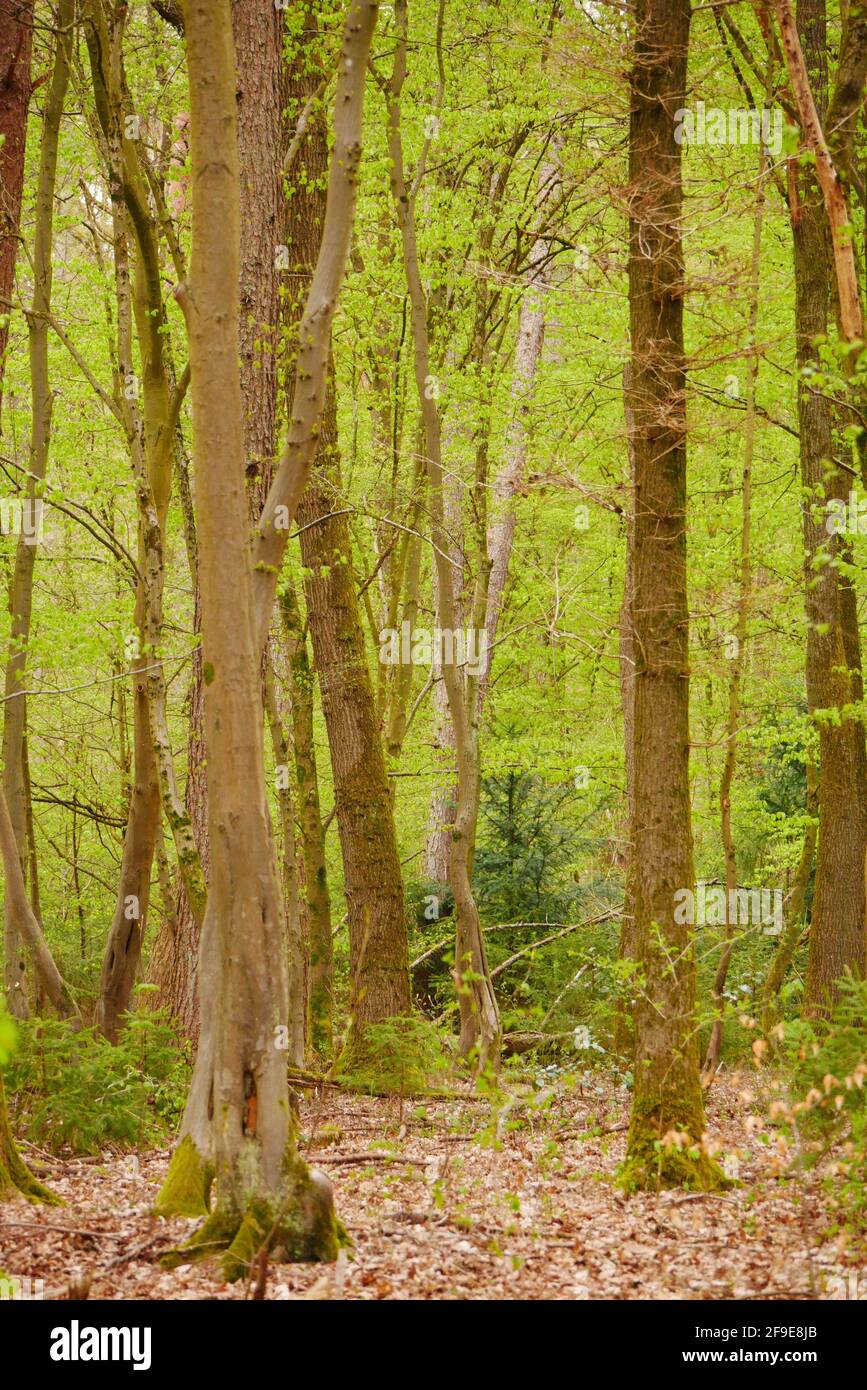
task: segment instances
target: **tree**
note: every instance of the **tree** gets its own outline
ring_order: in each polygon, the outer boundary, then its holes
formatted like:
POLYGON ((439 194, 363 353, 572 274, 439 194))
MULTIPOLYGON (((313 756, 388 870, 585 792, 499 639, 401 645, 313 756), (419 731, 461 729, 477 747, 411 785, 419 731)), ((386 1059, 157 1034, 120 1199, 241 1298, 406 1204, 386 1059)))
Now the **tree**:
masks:
MULTIPOLYGON (((309 1172, 296 1153, 285 1063, 278 1034, 287 1024, 287 980, 279 880, 265 790, 259 668, 267 627, 267 608, 257 609, 246 520, 243 409, 237 352, 240 214, 234 59, 229 0, 215 6, 192 0, 185 10, 190 97, 193 180, 193 241, 189 284, 179 291, 189 333, 205 689, 205 735, 208 754, 208 817, 212 867, 200 952, 201 1040, 179 1144, 156 1209, 206 1215, 204 1223, 178 1260, 224 1248, 226 1275, 240 1276, 262 1246, 302 1260, 335 1257, 336 1231, 330 1183, 309 1172), (209 1212, 210 1189, 216 1181, 216 1206, 209 1212)), ((354 176, 341 157, 359 138, 363 108, 363 72, 376 21, 376 5, 352 4, 347 19, 336 100, 338 139, 331 176, 341 184, 354 176)), ((347 247, 354 199, 344 196, 345 225, 337 245, 347 247)))
POLYGON ((675 894, 694 883, 689 783, 688 611, 686 589, 686 438, 684 358, 681 148, 675 137, 675 111, 684 104, 691 10, 685 0, 641 0, 635 11, 629 142, 629 291, 632 362, 629 390, 635 425, 634 549, 632 602, 635 666, 634 751, 635 781, 631 868, 639 990, 635 1008, 634 1094, 623 1180, 636 1188, 676 1185, 716 1186, 719 1172, 701 1150, 704 1122, 695 1027, 695 965, 689 924, 678 920, 675 894))

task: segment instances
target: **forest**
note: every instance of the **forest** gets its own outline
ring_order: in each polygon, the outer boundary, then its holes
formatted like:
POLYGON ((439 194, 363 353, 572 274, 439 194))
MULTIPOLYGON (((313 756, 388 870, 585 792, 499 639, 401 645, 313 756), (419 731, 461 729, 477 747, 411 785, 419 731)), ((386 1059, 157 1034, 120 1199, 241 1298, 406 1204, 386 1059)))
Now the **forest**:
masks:
MULTIPOLYGON (((0 1301, 78 1303, 92 1321, 103 1301, 572 1301, 689 1304, 690 1338, 712 1304, 744 1303, 728 1320, 763 1324, 745 1358, 814 1360, 792 1328, 820 1304, 867 1299, 867 754, 860 626, 867 615, 867 3, 854 0, 0 0, 0 658, 2 665, 0 1088, 0 1301)), ((89 1359, 78 1321, 51 1359, 89 1359)))

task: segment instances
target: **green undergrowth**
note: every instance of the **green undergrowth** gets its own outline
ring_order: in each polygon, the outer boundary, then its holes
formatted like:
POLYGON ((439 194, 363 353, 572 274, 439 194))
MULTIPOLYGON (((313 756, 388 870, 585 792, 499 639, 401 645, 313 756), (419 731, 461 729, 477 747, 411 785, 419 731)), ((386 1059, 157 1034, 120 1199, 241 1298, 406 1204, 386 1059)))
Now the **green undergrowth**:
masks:
POLYGON ((189 1079, 189 1066, 184 1052, 164 1015, 134 1012, 128 1016, 117 1045, 111 1045, 91 1027, 74 1034, 61 1020, 45 1019, 20 1024, 20 1044, 6 1071, 6 1080, 16 1134, 52 1151, 66 1150, 82 1154, 97 1154, 106 1146, 145 1147, 165 1141, 179 1123, 189 1079))

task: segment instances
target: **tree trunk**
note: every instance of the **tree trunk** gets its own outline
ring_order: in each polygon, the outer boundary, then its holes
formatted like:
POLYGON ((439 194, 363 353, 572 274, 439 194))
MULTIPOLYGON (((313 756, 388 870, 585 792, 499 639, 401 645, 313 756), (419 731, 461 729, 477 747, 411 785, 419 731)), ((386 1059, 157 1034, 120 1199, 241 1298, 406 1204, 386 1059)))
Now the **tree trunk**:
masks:
POLYGON ((299 508, 301 553, 305 572, 304 586, 316 673, 319 681, 333 773, 336 811, 343 860, 350 943, 350 1056, 362 1042, 365 1027, 411 1011, 408 952, 403 891, 392 804, 358 606, 351 556, 351 540, 345 516, 334 516, 340 495, 335 398, 330 392, 321 428, 316 469, 299 508))
POLYGON ((0 1071, 0 1203, 13 1197, 22 1196, 34 1203, 43 1203, 49 1205, 59 1205, 61 1200, 35 1178, 21 1158, 16 1147, 10 1126, 2 1071, 0 1071))
MULTIPOLYGON (((365 1027, 412 1011, 402 877, 396 839, 392 798, 386 773, 376 705, 368 667, 353 570, 351 536, 341 500, 336 397, 330 373, 314 471, 298 509, 306 607, 329 744, 348 913, 350 952, 350 1029, 346 1062, 361 1045, 365 1027)), ((287 242, 291 272, 288 317, 293 328, 320 248, 325 210, 324 176, 327 165, 327 140, 323 121, 312 119, 302 146, 304 181, 288 200, 287 242)), ((301 57, 291 94, 303 103, 316 85, 301 57)))
MULTIPOLYGON (((618 949, 619 961, 634 964, 637 956, 636 924, 632 892, 635 881, 632 833, 635 805, 635 679, 636 659, 634 633, 634 571, 635 425, 631 391, 631 363, 626 361, 623 371, 623 387, 627 458, 626 551, 623 595, 620 608, 618 627, 619 678, 623 725, 626 811, 625 828, 626 844, 623 859, 625 870, 625 894, 618 949)), ((614 1050, 622 1060, 631 1064, 634 1047, 634 979, 631 974, 624 982, 622 995, 618 1000, 614 1028, 614 1050)))
POLYGON ((89 0, 86 9, 86 34, 97 113, 109 166, 118 322, 119 381, 126 384, 137 380, 133 371, 132 324, 134 318, 141 356, 141 408, 136 392, 119 391, 119 406, 131 455, 139 514, 137 555, 139 572, 135 608, 136 648, 129 663, 133 687, 133 783, 122 856, 116 904, 104 955, 96 1017, 97 1025, 106 1038, 115 1042, 131 999, 146 929, 151 877, 160 813, 160 784, 147 669, 156 663, 161 624, 162 552, 170 494, 175 423, 165 355, 166 315, 163 301, 157 225, 149 209, 146 178, 136 141, 124 138, 123 119, 125 85, 122 48, 127 11, 110 9, 103 0, 89 0), (128 241, 132 237, 136 252, 134 278, 130 276, 128 241))
MULTIPOLYGON (((480 783, 480 759, 478 725, 478 677, 459 668, 455 659, 443 654, 442 673, 455 740, 457 763, 457 792, 448 877, 455 898, 456 940, 454 973, 460 1013, 460 1048, 463 1058, 472 1058, 479 1067, 498 1067, 502 1030, 477 906, 473 895, 471 878, 478 814, 480 783)), ((431 373, 427 302, 421 274, 415 219, 415 198, 405 183, 402 135, 401 96, 407 73, 407 8, 405 0, 396 0, 395 17, 398 35, 393 74, 386 88, 392 192, 402 243, 413 334, 415 378, 425 431, 425 448, 430 497, 431 535, 435 553, 438 627, 454 635, 459 625, 452 566, 448 556, 448 535, 445 523, 443 473, 439 411, 428 385, 431 373)), ((480 568, 471 618, 475 626, 484 622, 489 567, 482 575, 480 568)))
MULTIPOLYGON (((53 399, 48 369, 48 321, 51 305, 54 204, 59 134, 68 83, 74 12, 73 0, 63 0, 58 13, 59 31, 50 86, 44 115, 37 189, 36 229, 33 256, 33 298, 28 317, 32 411, 32 435, 25 503, 35 524, 48 464, 53 399)), ((9 603, 11 618, 8 661, 6 666, 3 732, 3 785, 8 811, 25 881, 27 877, 29 792, 26 753, 26 669, 30 635, 36 548, 34 537, 23 526, 18 539, 9 603)), ((24 961, 19 949, 12 895, 8 893, 5 911, 5 960, 8 1007, 13 1015, 24 1018, 29 1014, 24 961)), ((38 961, 51 956, 34 913, 40 941, 38 961)))
MULTIPOLYGON (((172 1257, 177 1263, 225 1248, 224 1273, 231 1278, 247 1274, 262 1247, 290 1259, 335 1258, 336 1232, 330 1183, 309 1173, 295 1150, 285 1059, 277 1040, 287 1025, 288 1005, 283 909, 265 789, 260 644, 257 636, 244 474, 244 412, 238 356, 238 296, 240 261, 239 170, 230 0, 188 0, 185 11, 191 114, 193 228, 190 282, 180 293, 189 333, 203 646, 211 881, 200 950, 201 1040, 182 1132, 158 1205, 159 1211, 207 1211, 212 1178, 216 1178, 216 1206, 189 1245, 172 1257)), ((348 56, 364 64, 376 17, 366 6, 359 18, 358 42, 350 44, 348 56)))
POLYGON ((292 747, 295 764, 301 844, 308 952, 307 1039, 311 1050, 325 1058, 330 1058, 333 1051, 333 960, 331 906, 328 884, 313 724, 313 677, 309 663, 306 633, 303 629, 295 587, 288 581, 281 592, 280 605, 289 664, 292 726, 292 747))
POLYGON ((731 813, 731 800, 737 765, 741 686, 745 660, 751 585, 751 529, 752 475, 756 427, 756 389, 760 359, 755 347, 759 304, 762 232, 764 216, 767 157, 763 147, 759 155, 750 273, 750 304, 748 317, 747 342, 752 355, 749 360, 741 496, 741 527, 738 595, 734 653, 731 658, 725 756, 719 794, 721 830, 725 862, 726 922, 722 948, 713 984, 714 1019, 704 1064, 704 1081, 709 1084, 718 1065, 721 1053, 726 1009, 725 988, 733 950, 736 925, 730 916, 737 888, 737 860, 731 813))
MULTIPOLYGON (((825 499, 847 499, 850 479, 844 469, 827 470, 835 455, 833 407, 827 395, 802 381, 798 396, 801 478, 807 497, 803 510, 807 628, 806 674, 808 706, 819 726, 819 827, 804 1009, 808 1017, 825 1011, 834 1000, 836 983, 848 968, 861 977, 865 967, 865 836, 867 832, 867 787, 864 776, 864 728, 858 718, 827 719, 818 712, 850 709, 860 687, 860 649, 846 651, 845 584, 838 571, 836 559, 846 556, 843 536, 827 534, 825 499), (830 560, 817 568, 816 556, 822 554, 830 560)), ((828 226, 816 177, 808 167, 801 170, 799 202, 792 218, 795 276, 795 318, 798 370, 818 361, 815 339, 827 331, 833 291, 833 263, 828 226)), ((807 69, 821 120, 827 101, 827 62, 824 0, 799 0, 798 15, 807 69)))
POLYGON ((704 1123, 695 1022, 695 963, 690 928, 677 908, 676 893, 694 888, 689 778, 688 608, 686 586, 686 431, 683 314, 682 192, 680 146, 675 139, 675 111, 684 105, 690 20, 690 0, 639 0, 636 8, 629 139, 631 392, 635 421, 635 531, 633 620, 635 647, 635 795, 632 869, 639 984, 635 1013, 634 1095, 623 1180, 630 1188, 656 1188, 684 1184, 707 1188, 717 1185, 722 1176, 702 1150, 693 1158, 688 1150, 702 1143, 704 1123))
POLYGON ((2 412, 2 387, 12 305, 12 294, 17 256, 23 182, 28 108, 31 91, 31 67, 34 0, 5 0, 0 9, 0 412, 2 412))

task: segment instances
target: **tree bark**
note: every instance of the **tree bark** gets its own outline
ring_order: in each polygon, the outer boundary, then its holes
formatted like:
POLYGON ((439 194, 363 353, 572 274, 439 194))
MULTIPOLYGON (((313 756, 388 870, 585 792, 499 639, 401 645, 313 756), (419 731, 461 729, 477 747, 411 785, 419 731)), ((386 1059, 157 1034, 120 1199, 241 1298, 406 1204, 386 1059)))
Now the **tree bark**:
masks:
MULTIPOLYGON (((320 424, 315 467, 298 509, 306 607, 334 778, 335 806, 343 861, 350 950, 350 1025, 346 1062, 359 1052, 366 1027, 412 1011, 402 878, 394 824, 394 815, 357 598, 348 518, 342 510, 335 386, 331 370, 320 424)), ((292 277, 286 298, 290 333, 301 318, 298 310, 311 279, 327 215, 324 184, 328 160, 326 132, 321 118, 311 118, 303 140, 304 180, 288 200, 286 238, 292 277)), ((291 83, 291 96, 304 103, 316 85, 301 50, 300 76, 291 83)), ((321 967, 328 968, 329 962, 320 924, 317 929, 321 967)), ((299 345, 304 343, 304 324, 297 329, 299 345)))
POLYGON ((634 587, 635 693, 635 794, 632 869, 639 984, 635 1013, 634 1094, 623 1180, 629 1187, 654 1189, 685 1183, 703 1188, 715 1186, 722 1177, 702 1149, 694 1158, 688 1150, 702 1143, 704 1123, 695 1022, 695 963, 690 927, 675 910, 677 891, 694 889, 689 777, 689 690, 686 570, 686 430, 683 322, 684 269, 681 237, 682 199, 681 150, 675 139, 675 111, 684 104, 690 24, 690 0, 638 0, 635 13, 629 142, 629 288, 632 361, 631 395, 635 421, 634 587))
POLYGON ((31 92, 31 68, 34 0, 3 0, 0 4, 0 411, 2 411, 2 387, 18 247, 29 99, 31 92))
POLYGON ((322 1057, 330 1058, 333 1051, 333 958, 331 905, 328 883, 313 724, 313 675, 310 668, 306 633, 302 625, 296 590, 291 582, 285 582, 279 598, 289 665, 292 727, 292 747, 296 776, 301 847, 304 869, 303 886, 308 952, 307 1037, 309 1047, 322 1057))
MULTIPOLYGON (((48 368, 48 319, 51 303, 54 206, 59 134, 69 77, 74 7, 72 0, 63 0, 58 12, 59 30, 43 124, 37 190, 37 208, 33 263, 33 296, 28 316, 32 410, 32 434, 26 501, 34 521, 48 467, 53 399, 48 368)), ((30 803, 26 753, 27 724, 26 673, 31 624, 36 545, 23 526, 18 540, 9 597, 11 619, 3 712, 3 789, 25 883, 28 863, 28 819, 30 803)), ((8 893, 5 908, 5 969, 8 1006, 13 1016, 24 1017, 29 1013, 24 959, 19 949, 13 894, 8 893)), ((26 937, 38 940, 37 967, 50 960, 53 974, 57 973, 35 912, 26 937)))
MULTIPOLYGON (((452 831, 449 880, 455 900, 456 922, 455 979, 460 1011, 460 1051, 465 1058, 473 1057, 479 1067, 498 1066, 502 1032, 477 905, 473 896, 471 878, 480 789, 480 759, 478 729, 478 677, 460 669, 454 660, 443 660, 442 672, 455 739, 457 762, 457 797, 452 831)), ((431 536, 435 552, 438 627, 455 634, 459 626, 452 567, 449 558, 444 514, 440 424, 437 403, 428 388, 431 375, 427 301, 422 281, 415 222, 415 198, 405 184, 401 121, 401 95, 407 72, 407 8, 405 0, 396 0, 395 15, 398 37, 392 78, 386 87, 391 184, 402 243, 413 334, 415 376, 424 426, 430 502, 431 536)), ((482 625, 488 570, 476 587, 473 623, 482 625)))
MULTIPOLYGON (((248 1274, 261 1248, 290 1259, 335 1258, 336 1233, 330 1184, 310 1174, 296 1153, 284 1054, 275 1040, 289 1020, 283 910, 265 789, 260 644, 257 633, 244 475, 244 411, 238 358, 240 243, 239 166, 230 0, 188 0, 184 10, 190 85, 193 231, 189 286, 179 295, 187 321, 191 360, 194 454, 202 615, 211 879, 200 952, 201 1038, 182 1134, 157 1206, 160 1211, 208 1212, 211 1183, 216 1178, 216 1207, 174 1262, 224 1249, 224 1272, 229 1279, 248 1274)), ((365 60, 375 19, 375 9, 362 27, 361 59, 365 60)))
MULTIPOLYGON (((823 1013, 834 1000, 836 983, 847 969, 863 976, 867 951, 864 853, 867 836, 867 788, 864 771, 864 728, 859 718, 838 716, 860 697, 860 649, 846 637, 846 610, 853 596, 836 565, 838 557, 846 558, 845 537, 827 534, 825 500, 849 498, 849 474, 842 468, 829 468, 835 457, 833 406, 827 395, 802 380, 798 395, 801 477, 806 496, 803 511, 807 629, 806 675, 808 707, 819 728, 819 827, 804 1009, 808 1016, 823 1013)), ((809 169, 802 170, 797 206, 792 217, 795 278, 795 323, 798 370, 818 363, 817 336, 826 334, 833 301, 833 254, 818 181, 809 169)), ((827 56, 824 0, 800 0, 798 11, 806 75, 815 96, 816 123, 821 123, 827 101, 827 56)))

